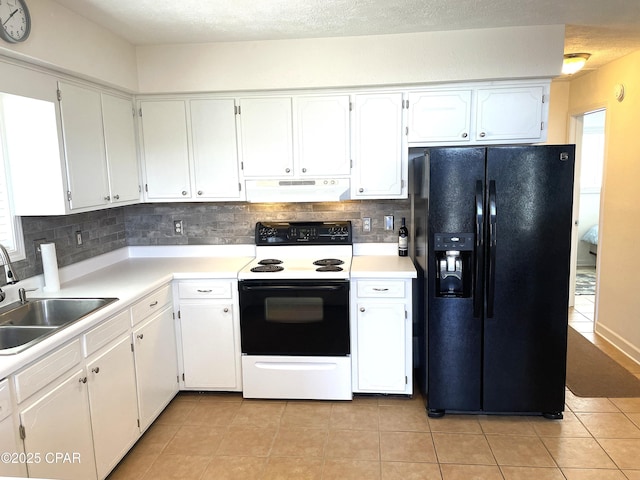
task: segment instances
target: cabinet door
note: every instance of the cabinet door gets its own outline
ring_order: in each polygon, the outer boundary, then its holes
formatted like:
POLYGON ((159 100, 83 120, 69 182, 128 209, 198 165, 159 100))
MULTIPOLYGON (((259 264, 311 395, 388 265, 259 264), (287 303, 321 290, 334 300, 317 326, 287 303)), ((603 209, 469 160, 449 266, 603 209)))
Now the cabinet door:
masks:
POLYGON ((258 177, 273 176, 280 177, 293 175, 292 120, 292 113, 291 98, 274 97, 272 98, 246 98, 240 99, 240 112, 238 116, 240 136, 240 143, 239 147, 244 177, 258 177))
POLYGON ((443 91, 413 92, 409 94, 409 119, 408 142, 470 142, 471 98, 471 90, 463 90, 461 91, 443 91))
POLYGON ((109 195, 101 105, 101 94, 97 91, 69 84, 59 82, 63 137, 70 197, 70 209, 76 209, 101 206, 108 204, 109 195))
MULTIPOLYGON (((17 430, 14 426, 12 417, 8 417, 1 421, 0 422, 0 453, 13 453, 17 454, 22 452, 22 446, 17 443, 16 432, 17 430)), ((26 469, 26 464, 23 462, 12 462, 2 461, 0 464, 0 478, 9 477, 20 477, 24 478, 27 474, 26 469)))
POLYGON ((140 190, 139 171, 138 167, 135 132, 134 112, 132 101, 111 95, 102 94, 102 106, 107 162, 108 166, 110 198, 111 203, 139 202, 140 190))
POLYGON ((232 304, 202 303, 180 304, 180 323, 182 338, 182 352, 184 371, 184 384, 186 388, 197 388, 235 390, 239 388, 238 381, 239 353, 236 349, 236 338, 238 334, 235 328, 232 304))
POLYGON ((407 169, 403 151, 403 101, 401 93, 387 93, 383 94, 356 95, 355 99, 354 138, 354 171, 352 177, 352 198, 392 198, 406 196, 406 189, 403 189, 403 171, 405 179, 407 169))
POLYGON ((219 99, 215 100, 190 100, 191 129, 195 178, 195 194, 197 199, 240 199, 238 165, 236 143, 235 104, 234 99, 219 99))
POLYGON ((298 97, 294 98, 295 133, 294 137, 296 156, 296 173, 302 176, 327 176, 348 175, 350 171, 350 106, 349 95, 340 96, 320 96, 298 97))
POLYGON ((177 360, 173 314, 172 307, 169 306, 146 321, 133 332, 136 376, 138 396, 138 405, 141 428, 143 432, 161 412, 178 391, 177 360))
POLYGON ((477 112, 476 141, 509 140, 528 140, 535 141, 541 139, 543 126, 542 122, 543 96, 544 90, 542 86, 498 88, 477 89, 477 112))
POLYGON ((406 367, 406 333, 405 306, 400 303, 386 303, 388 304, 359 302, 357 306, 357 340, 358 368, 357 375, 358 391, 365 391, 383 393, 389 392, 404 393, 408 381, 406 367))
POLYGON ((168 100, 164 101, 144 101, 140 103, 142 131, 143 161, 145 176, 145 195, 148 200, 179 199, 189 198, 191 194, 186 113, 185 102, 180 100, 168 100))
POLYGON ((24 444, 26 454, 40 455, 42 461, 27 464, 29 477, 75 479, 79 480, 96 479, 96 474, 87 388, 87 377, 84 369, 76 370, 55 386, 51 388, 32 404, 20 412, 20 419, 25 433, 24 444), (67 461, 52 461, 44 456, 56 452, 69 455, 67 461))
POLYGON ((127 335, 101 353, 94 355, 87 364, 89 397, 97 472, 99 478, 104 478, 126 453, 141 433, 137 424, 138 414, 134 364, 130 336, 127 335))

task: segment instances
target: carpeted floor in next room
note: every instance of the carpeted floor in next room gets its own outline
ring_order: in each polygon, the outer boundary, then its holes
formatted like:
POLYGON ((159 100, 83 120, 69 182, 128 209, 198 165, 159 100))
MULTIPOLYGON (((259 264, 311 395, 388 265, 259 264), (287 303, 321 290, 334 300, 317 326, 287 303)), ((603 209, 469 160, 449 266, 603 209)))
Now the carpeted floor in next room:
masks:
MULTIPOLYGON (((179 394, 110 476, 108 480, 161 480, 165 479, 216 480, 331 480, 608 480, 640 480, 640 398, 580 398, 567 391, 564 420, 552 421, 537 417, 447 415, 441 419, 427 419, 421 398, 357 397, 351 402, 244 400, 240 394, 179 394)), ((613 351, 593 333, 593 296, 581 295, 570 312, 570 324, 635 374, 640 376, 640 366, 613 351)))

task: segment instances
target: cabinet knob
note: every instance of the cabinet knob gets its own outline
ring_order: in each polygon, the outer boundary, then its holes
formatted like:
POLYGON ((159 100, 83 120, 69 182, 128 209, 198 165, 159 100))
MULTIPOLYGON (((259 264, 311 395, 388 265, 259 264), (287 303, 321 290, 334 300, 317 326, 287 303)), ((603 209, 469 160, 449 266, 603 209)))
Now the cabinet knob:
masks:
POLYGON ((484 138, 486 135, 486 133, 484 132, 482 132, 478 135, 482 138, 484 138))
POLYGON ((229 308, 225 307, 223 310, 224 313, 228 313, 229 312, 229 308))
POLYGON ((365 308, 364 307, 360 307, 360 312, 365 312, 365 308))
POLYGON ((99 367, 94 367, 96 368, 92 368, 91 372, 97 374, 99 373, 100 369, 99 367))
POLYGON ((302 172, 305 173, 307 172, 307 169, 306 168, 302 168, 302 172))
POLYGON ((111 197, 107 195, 107 196, 104 197, 105 202, 106 201, 110 201, 111 199, 111 197))
POLYGON ((187 196, 188 192, 185 190, 184 190, 181 192, 183 196, 187 196))
POLYGON ((144 336, 143 334, 139 334, 135 336, 137 337, 136 338, 140 340, 142 340, 144 336))
POLYGON ((462 133, 462 138, 466 138, 468 137, 468 133, 466 132, 462 133))
POLYGON ((364 188, 359 188, 358 191, 359 193, 363 193, 364 192, 364 188))
POLYGON ((114 199, 117 200, 119 200, 120 196, 116 194, 115 196, 114 194, 114 199))
POLYGON ((291 169, 290 171, 290 168, 286 168, 285 172, 286 170, 286 173, 290 173, 291 169))
POLYGON ((81 383, 86 384, 87 382, 87 377, 85 376, 86 377, 82 377, 79 379, 79 383, 81 383))
POLYGON ((198 194, 199 196, 203 195, 203 191, 202 190, 198 190, 197 192, 197 196, 198 194))

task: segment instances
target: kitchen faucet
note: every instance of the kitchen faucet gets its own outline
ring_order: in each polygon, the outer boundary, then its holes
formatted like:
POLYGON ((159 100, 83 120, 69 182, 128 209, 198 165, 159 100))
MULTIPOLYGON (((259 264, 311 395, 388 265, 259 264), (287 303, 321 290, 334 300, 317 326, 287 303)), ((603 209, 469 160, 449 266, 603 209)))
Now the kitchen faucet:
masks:
MULTIPOLYGON (((0 259, 4 266, 6 279, 8 284, 16 284, 19 280, 15 274, 13 267, 11 263, 9 255, 5 247, 0 243, 0 259)), ((6 294, 0 289, 0 302, 5 299, 6 294)))

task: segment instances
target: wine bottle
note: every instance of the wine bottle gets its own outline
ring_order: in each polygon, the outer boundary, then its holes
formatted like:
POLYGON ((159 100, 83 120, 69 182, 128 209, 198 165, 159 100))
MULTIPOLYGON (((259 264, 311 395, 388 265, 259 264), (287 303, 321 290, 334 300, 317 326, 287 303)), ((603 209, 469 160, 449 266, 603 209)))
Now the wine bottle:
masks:
POLYGON ((405 217, 402 217, 401 224, 398 233, 398 252, 399 256, 408 256, 408 230, 405 223, 405 217))

